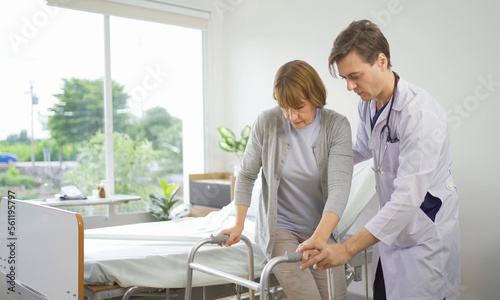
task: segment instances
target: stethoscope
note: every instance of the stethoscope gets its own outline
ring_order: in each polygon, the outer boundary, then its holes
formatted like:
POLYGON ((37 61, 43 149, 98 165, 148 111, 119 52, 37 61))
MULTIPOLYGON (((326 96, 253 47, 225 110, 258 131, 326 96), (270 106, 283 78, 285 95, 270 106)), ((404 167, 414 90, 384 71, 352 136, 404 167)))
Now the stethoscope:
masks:
MULTIPOLYGON (((394 71, 393 73, 395 78, 394 89, 389 110, 386 121, 386 123, 382 128, 380 134, 380 139, 378 157, 378 161, 379 163, 377 168, 373 167, 372 168, 373 171, 381 173, 381 167, 383 163, 388 145, 388 143, 394 143, 399 141, 398 137, 394 138, 391 138, 391 130, 389 124, 390 117, 395 99, 397 91, 397 86, 399 77, 394 71), (382 140, 383 142, 385 138, 385 146, 382 153, 382 140), (388 135, 384 138, 384 134, 388 135), (383 157, 380 157, 381 153, 383 157)), ((373 121, 370 115, 370 121, 373 127, 373 121)))

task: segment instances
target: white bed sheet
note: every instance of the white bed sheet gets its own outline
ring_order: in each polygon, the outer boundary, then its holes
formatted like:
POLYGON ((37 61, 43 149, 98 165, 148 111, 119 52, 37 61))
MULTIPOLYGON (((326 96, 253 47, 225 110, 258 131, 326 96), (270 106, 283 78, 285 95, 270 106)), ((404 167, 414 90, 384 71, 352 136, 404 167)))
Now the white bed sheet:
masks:
MULTIPOLYGON (((234 224, 234 217, 231 213, 231 207, 227 207, 220 211, 214 212, 203 218, 187 218, 170 221, 137 224, 86 230, 84 245, 84 274, 85 284, 118 284, 125 287, 134 285, 163 288, 185 288, 187 272, 187 254, 196 242, 234 224)), ((202 246, 195 257, 195 261, 244 278, 248 277, 248 249, 245 243, 241 242, 229 248, 209 244, 202 246)), ((221 284, 226 282, 213 276, 194 271, 193 286, 200 286, 221 284)), ((264 254, 254 245, 254 263, 256 276, 260 273, 266 262, 264 254)), ((253 240, 255 224, 251 219, 247 219, 243 234, 253 240)))
MULTIPOLYGON (((189 251, 197 241, 234 225, 234 204, 232 203, 218 211, 201 218, 186 218, 169 221, 136 224, 86 230, 84 245, 84 274, 85 284, 118 284, 125 287, 134 285, 163 288, 185 288, 187 272, 187 256, 189 251)), ((341 238, 345 235, 362 211, 375 196, 375 183, 370 160, 355 166, 350 196, 346 209, 338 225, 341 238)), ((241 277, 248 277, 248 251, 245 243, 241 242, 229 248, 212 245, 204 245, 195 257, 195 261, 241 277)), ((253 241, 255 232, 254 211, 258 201, 260 187, 258 179, 254 188, 252 203, 243 234, 253 241)), ((200 272, 194 272, 193 286, 214 285, 228 282, 200 272)), ((259 275, 266 262, 265 257, 258 247, 254 244, 254 254, 255 274, 259 275)))

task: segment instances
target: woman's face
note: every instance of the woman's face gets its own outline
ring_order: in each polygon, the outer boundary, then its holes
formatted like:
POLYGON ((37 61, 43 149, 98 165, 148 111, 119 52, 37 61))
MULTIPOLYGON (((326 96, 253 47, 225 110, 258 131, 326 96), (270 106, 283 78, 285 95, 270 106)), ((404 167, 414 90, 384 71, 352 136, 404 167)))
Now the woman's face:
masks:
POLYGON ((305 127, 310 124, 315 120, 316 114, 316 108, 311 101, 306 98, 300 93, 299 99, 302 104, 295 108, 287 107, 281 107, 283 113, 285 117, 292 125, 296 129, 300 129, 305 127))

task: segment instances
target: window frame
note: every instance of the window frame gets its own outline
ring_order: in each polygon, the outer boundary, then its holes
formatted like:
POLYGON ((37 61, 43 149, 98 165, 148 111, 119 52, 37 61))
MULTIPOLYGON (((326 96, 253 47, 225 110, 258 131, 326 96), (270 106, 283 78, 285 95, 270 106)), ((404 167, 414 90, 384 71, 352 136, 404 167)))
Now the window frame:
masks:
MULTIPOLYGON (((195 9, 178 5, 141 0, 75 0, 69 1, 47 0, 47 5, 96 13, 103 15, 104 37, 104 127, 105 143, 105 169, 106 179, 108 183, 107 190, 110 194, 114 194, 115 190, 114 161, 113 132, 112 80, 111 69, 111 35, 110 16, 116 16, 172 25, 202 30, 202 96, 204 125, 206 120, 205 102, 207 97, 208 43, 208 33, 210 12, 200 9, 195 9)), ((144 212, 121 214, 117 214, 113 206, 107 205, 108 216, 90 216, 84 218, 86 228, 95 228, 105 226, 121 225, 155 220, 149 212, 144 212)), ((204 172, 206 161, 206 151, 203 150, 202 164, 200 172, 204 172)), ((203 132, 203 145, 206 150, 206 128, 203 132)), ((184 176, 184 186, 189 187, 189 176, 184 176)), ((185 203, 189 203, 189 194, 185 193, 185 203)))

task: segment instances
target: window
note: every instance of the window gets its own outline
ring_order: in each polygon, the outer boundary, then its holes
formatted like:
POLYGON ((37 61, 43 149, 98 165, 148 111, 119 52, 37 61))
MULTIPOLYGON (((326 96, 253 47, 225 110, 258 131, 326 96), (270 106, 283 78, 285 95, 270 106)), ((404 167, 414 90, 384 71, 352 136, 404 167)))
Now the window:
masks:
MULTIPOLYGON (((114 141, 115 190, 124 193, 132 193, 139 190, 143 192, 143 197, 148 197, 151 191, 148 187, 159 186, 158 178, 183 185, 183 129, 192 130, 203 129, 202 74, 202 35, 200 30, 185 28, 169 25, 117 17, 110 17, 111 78, 115 81, 125 83, 124 92, 130 96, 128 109, 123 110, 123 114, 130 114, 132 119, 136 120, 137 128, 114 128, 115 134, 122 133, 135 136, 135 140, 149 140, 154 151, 150 154, 146 153, 137 158, 147 159, 151 154, 149 165, 142 165, 140 161, 123 161, 124 157, 119 154, 128 151, 114 141), (143 168, 143 172, 135 175, 145 178, 131 178, 130 173, 118 172, 118 168, 132 164, 135 170, 143 168)), ((130 209, 126 207, 137 206, 137 201, 117 207, 119 212, 135 211, 139 208, 130 209)), ((201 149, 203 140, 199 138, 195 141, 201 149)), ((177 195, 182 196, 183 188, 177 195)), ((191 142, 188 147, 196 146, 191 142)))
POLYGON ((91 88, 95 81, 103 78, 104 56, 102 15, 50 8, 41 5, 39 1, 31 1, 30 5, 14 3, 6 10, 2 10, 0 18, 2 34, 7 39, 2 39, 0 55, 0 78, 3 82, 1 100, 2 106, 0 122, 0 151, 17 155, 17 162, 1 166, 0 185, 2 196, 7 195, 8 188, 16 193, 18 199, 48 198, 59 192, 63 183, 62 174, 75 165, 80 143, 65 140, 72 137, 71 132, 89 132, 102 129, 102 121, 94 123, 94 128, 90 128, 90 122, 85 122, 84 118, 103 117, 98 109, 90 110, 76 109, 75 105, 88 103, 85 101, 63 102, 69 99, 74 99, 85 96, 87 100, 100 96, 102 109, 102 88, 91 93, 83 88, 91 88), (52 129, 48 128, 49 117, 57 118, 52 129), (60 118, 55 117, 54 111, 60 112, 60 118), (75 24, 89 24, 84 27, 75 24), (68 93, 75 93, 72 97, 68 93))
MULTIPOLYGON (((114 179, 110 183, 115 193, 140 195, 143 201, 117 206, 117 213, 146 211, 148 194, 159 187, 157 179, 162 178, 170 182, 184 183, 183 172, 203 172, 203 105, 202 30, 118 16, 105 16, 99 13, 46 6, 40 1, 30 0, 30 5, 14 3, 9 10, 0 12, 3 35, 9 37, 0 44, 0 80, 10 83, 4 86, 0 124, 0 151, 16 155, 18 161, 0 165, 0 180, 9 184, 0 184, 2 196, 10 189, 15 192, 18 199, 51 198, 66 184, 74 184, 89 196, 101 179, 114 179), (113 123, 111 162, 105 154, 110 145, 106 129, 111 123, 111 115, 113 123), (107 83, 112 87, 112 100, 104 97, 107 83), (186 152, 197 148, 189 160, 182 159, 186 152), (105 106, 112 103, 112 113, 106 114, 105 106), (114 166, 110 175, 106 165, 114 166)), ((109 214, 105 206, 79 211, 85 214, 109 214)), ((154 20, 161 20, 153 14, 143 14, 154 20)), ((103 3, 108 1, 98 0, 81 3, 103 3)), ((135 14, 142 9, 134 9, 135 14)))

